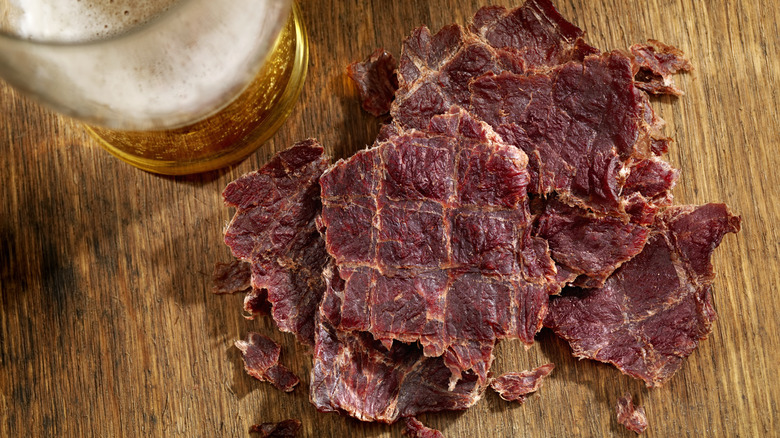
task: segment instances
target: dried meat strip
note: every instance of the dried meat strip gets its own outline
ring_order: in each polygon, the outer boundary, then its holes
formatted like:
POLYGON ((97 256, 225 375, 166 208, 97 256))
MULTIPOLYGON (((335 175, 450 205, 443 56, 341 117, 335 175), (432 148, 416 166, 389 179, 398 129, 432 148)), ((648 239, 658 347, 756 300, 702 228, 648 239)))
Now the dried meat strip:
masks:
POLYGON ((259 170, 243 176, 227 186, 223 194, 226 203, 238 209, 225 232, 225 241, 236 257, 251 264, 251 281, 253 289, 245 298, 245 310, 251 314, 262 314, 272 304, 272 316, 281 330, 294 333, 303 344, 314 346, 314 315, 324 289, 321 274, 328 257, 324 245, 314 222, 321 209, 319 195, 319 177, 330 163, 322 147, 315 140, 305 140, 278 154, 259 170))
POLYGON ((642 407, 635 407, 630 394, 626 393, 624 396, 618 399, 616 407, 616 412, 618 423, 639 434, 643 433, 647 429, 648 425, 644 408, 642 407))
POLYGON ((530 345, 546 311, 548 295, 560 290, 552 280, 556 272, 544 241, 530 236, 530 216, 525 188, 528 180, 525 157, 518 149, 505 145, 486 124, 476 121, 465 110, 454 108, 450 113, 434 117, 427 131, 399 130, 383 142, 331 167, 321 178, 323 208, 320 226, 324 227, 328 252, 335 259, 343 284, 328 289, 326 300, 338 308, 326 315, 339 329, 369 332, 382 341, 421 342, 427 357, 444 356, 457 381, 461 371, 474 370, 485 380, 495 339, 518 338, 530 345))
POLYGON ((394 121, 406 127, 425 129, 433 116, 447 112, 452 105, 466 106, 469 101, 469 84, 472 79, 489 72, 498 73, 505 71, 520 73, 530 70, 547 68, 574 60, 581 60, 587 55, 599 52, 582 41, 583 31, 563 19, 548 0, 528 0, 523 6, 510 10, 500 7, 487 7, 479 10, 467 30, 455 24, 443 28, 433 36, 427 27, 418 28, 404 41, 398 72, 399 87, 391 111, 394 121))
POLYGON ((257 333, 250 332, 247 337, 246 341, 240 340, 235 342, 235 346, 242 352, 246 370, 248 374, 260 380, 269 382, 282 391, 289 392, 293 390, 300 380, 288 369, 279 363, 281 351, 281 347, 271 339, 257 333))
POLYGON ((610 216, 598 215, 578 207, 571 207, 552 198, 546 204, 535 225, 535 234, 547 241, 552 257, 557 263, 559 272, 567 272, 569 277, 564 280, 580 287, 601 287, 606 279, 621 265, 641 252, 649 236, 649 228, 610 216))
POLYGON ((470 110, 477 117, 491 125, 507 143, 517 146, 528 155, 531 180, 528 192, 545 195, 555 193, 564 202, 605 213, 625 215, 625 206, 621 197, 622 182, 633 160, 652 156, 644 93, 634 87, 630 58, 619 52, 587 57, 582 63, 568 63, 543 74, 521 75, 505 72, 497 75, 489 74, 472 81, 470 110))
POLYGON ((733 215, 724 204, 708 204, 701 206, 674 206, 659 215, 642 252, 624 264, 598 289, 566 288, 562 297, 551 300, 550 310, 544 324, 572 345, 574 356, 611 363, 630 376, 644 380, 648 387, 661 386, 680 368, 682 362, 709 333, 716 314, 712 305, 711 290, 714 274, 710 259, 712 253, 726 233, 737 232, 740 228, 740 218, 733 215))
POLYGON ((276 423, 264 423, 251 426, 250 433, 254 433, 259 434, 261 438, 293 438, 297 436, 301 428, 302 424, 300 420, 294 419, 289 419, 276 423))
POLYGON ((491 388, 498 392, 501 398, 507 401, 516 401, 521 404, 524 402, 529 395, 537 391, 541 386, 545 378, 551 373, 554 368, 554 364, 550 363, 536 368, 530 371, 508 373, 500 376, 492 380, 490 384, 491 388))
POLYGON ((475 374, 465 373, 455 386, 450 388, 451 372, 442 359, 425 357, 420 346, 395 342, 389 350, 367 333, 339 331, 322 319, 318 327, 310 387, 310 400, 320 412, 342 412, 363 421, 394 422, 400 418, 431 412, 466 409, 476 403, 484 392, 485 386, 479 385, 475 374))
POLYGON ((233 294, 248 291, 251 287, 251 264, 240 260, 234 260, 228 263, 216 263, 212 277, 213 281, 213 292, 216 294, 233 294))
POLYGON ((680 96, 685 93, 674 85, 672 76, 680 72, 688 72, 692 71, 692 65, 679 49, 656 40, 649 40, 647 44, 636 44, 629 49, 634 56, 633 62, 637 87, 649 93, 656 94, 667 94, 680 96))
POLYGON ((405 420, 405 429, 403 433, 411 438, 444 438, 444 435, 439 431, 428 427, 414 417, 407 417, 405 420))
POLYGON ((398 85, 398 81, 396 73, 397 63, 394 57, 384 49, 378 48, 366 59, 361 62, 356 62, 349 65, 347 70, 348 76, 352 79, 358 90, 362 107, 365 111, 377 117, 389 113, 398 85))

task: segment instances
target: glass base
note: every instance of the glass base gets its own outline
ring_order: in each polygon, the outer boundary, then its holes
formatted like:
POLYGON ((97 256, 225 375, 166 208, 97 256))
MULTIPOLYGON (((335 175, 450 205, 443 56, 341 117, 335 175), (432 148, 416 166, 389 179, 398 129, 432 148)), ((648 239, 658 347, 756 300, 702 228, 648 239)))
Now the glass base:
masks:
POLYGON ((300 94, 307 73, 308 61, 308 39, 298 6, 294 1, 290 19, 278 38, 273 51, 254 81, 231 103, 218 113, 192 125, 167 131, 121 131, 92 126, 85 127, 108 152, 134 166, 150 172, 169 175, 182 175, 204 172, 228 166, 244 159, 275 134, 290 114, 300 94))

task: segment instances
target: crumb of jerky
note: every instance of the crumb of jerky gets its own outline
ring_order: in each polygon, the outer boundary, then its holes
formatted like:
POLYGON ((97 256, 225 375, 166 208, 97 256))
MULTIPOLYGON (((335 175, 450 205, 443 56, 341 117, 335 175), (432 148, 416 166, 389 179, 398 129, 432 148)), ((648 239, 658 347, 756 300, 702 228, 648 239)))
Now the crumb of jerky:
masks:
POLYGON ((624 396, 618 399, 616 408, 617 418, 619 423, 629 429, 639 434, 643 433, 646 429, 648 425, 644 409, 643 407, 635 407, 630 394, 627 392, 624 396))
POLYGON ((249 433, 259 433, 261 438, 291 438, 297 436, 297 435, 301 428, 301 421, 296 419, 290 419, 275 423, 264 423, 251 426, 249 433))
POLYGON ((516 401, 522 404, 530 394, 537 391, 541 386, 545 378, 551 373, 554 368, 554 364, 550 363, 536 368, 530 371, 514 372, 505 374, 493 380, 490 385, 499 394, 501 398, 507 401, 516 401))
POLYGON ((299 383, 299 379, 288 369, 279 363, 279 359, 281 351, 281 347, 272 340, 262 335, 255 333, 249 333, 246 341, 236 341, 235 346, 241 350, 245 364, 245 368, 248 374, 260 380, 269 382, 282 391, 289 392, 299 383))
POLYGON ((440 431, 427 427, 422 423, 414 417, 408 417, 405 419, 406 427, 403 433, 408 436, 412 438, 444 438, 444 435, 440 431))
POLYGON ((251 288, 251 264, 240 260, 233 260, 232 262, 226 263, 216 263, 213 272, 213 293, 218 294, 233 294, 246 291, 251 288))
POLYGON ((398 87, 398 82, 396 74, 397 63, 393 55, 381 48, 377 48, 368 58, 361 62, 355 62, 348 66, 347 73, 357 87, 360 97, 362 108, 367 112, 377 117, 388 113, 398 87))

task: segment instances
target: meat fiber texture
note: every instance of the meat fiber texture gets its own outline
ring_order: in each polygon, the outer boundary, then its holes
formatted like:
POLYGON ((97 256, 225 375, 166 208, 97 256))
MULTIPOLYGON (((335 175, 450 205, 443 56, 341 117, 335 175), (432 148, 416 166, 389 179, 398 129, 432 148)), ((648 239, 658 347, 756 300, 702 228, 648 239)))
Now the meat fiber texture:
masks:
POLYGON ((559 291, 553 279, 555 270, 543 241, 530 237, 530 216, 526 191, 528 180, 526 156, 518 149, 504 144, 486 124, 474 120, 465 110, 454 107, 448 114, 433 117, 427 131, 399 129, 397 133, 327 170, 321 178, 323 208, 320 226, 324 229, 327 251, 334 259, 343 285, 328 284, 326 301, 335 303, 333 311, 324 313, 340 330, 370 332, 389 348, 393 341, 420 342, 427 357, 443 357, 457 380, 462 371, 473 370, 485 381, 492 358, 492 349, 497 339, 517 338, 530 345, 545 314, 548 295, 559 291))
POLYGON ((258 171, 247 174, 228 185, 223 192, 225 203, 238 209, 225 232, 225 241, 235 257, 251 264, 251 285, 253 289, 245 298, 245 310, 251 315, 264 313, 270 306, 273 318, 281 330, 294 333, 302 343, 314 347, 314 315, 325 287, 320 275, 327 260, 327 254, 314 221, 320 211, 319 192, 319 177, 330 163, 321 145, 313 140, 305 140, 278 154, 258 171))
POLYGON ((712 305, 711 289, 714 273, 710 259, 713 251, 720 243, 725 234, 739 232, 740 218, 733 215, 724 204, 709 204, 701 206, 681 206, 671 207, 657 217, 648 241, 642 252, 623 265, 606 281, 603 287, 595 289, 567 288, 561 297, 552 300, 545 324, 559 336, 568 341, 577 357, 593 359, 613 364, 623 372, 635 378, 644 380, 648 387, 661 386, 681 367, 683 361, 710 332, 716 313, 712 305))
POLYGON ((396 71, 397 63, 393 55, 383 49, 376 49, 370 56, 361 62, 351 63, 347 70, 348 75, 356 85, 359 93, 362 109, 377 117, 389 113, 395 92, 398 87, 396 71))
POLYGON ((259 434, 259 438, 292 438, 297 437, 302 425, 301 421, 296 419, 290 419, 275 423, 265 423, 254 425, 250 428, 250 433, 259 434))

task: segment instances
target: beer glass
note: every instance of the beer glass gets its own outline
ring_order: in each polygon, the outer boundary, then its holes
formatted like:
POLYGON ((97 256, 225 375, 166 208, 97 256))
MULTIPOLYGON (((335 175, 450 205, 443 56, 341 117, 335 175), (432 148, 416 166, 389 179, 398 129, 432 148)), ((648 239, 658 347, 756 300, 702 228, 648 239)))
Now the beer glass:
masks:
POLYGON ((148 171, 170 175, 196 173, 220 168, 241 160, 273 135, 290 113, 300 93, 307 69, 308 41, 296 3, 289 0, 0 0, 0 78, 58 112, 84 121, 87 129, 108 152, 135 166, 148 171))

